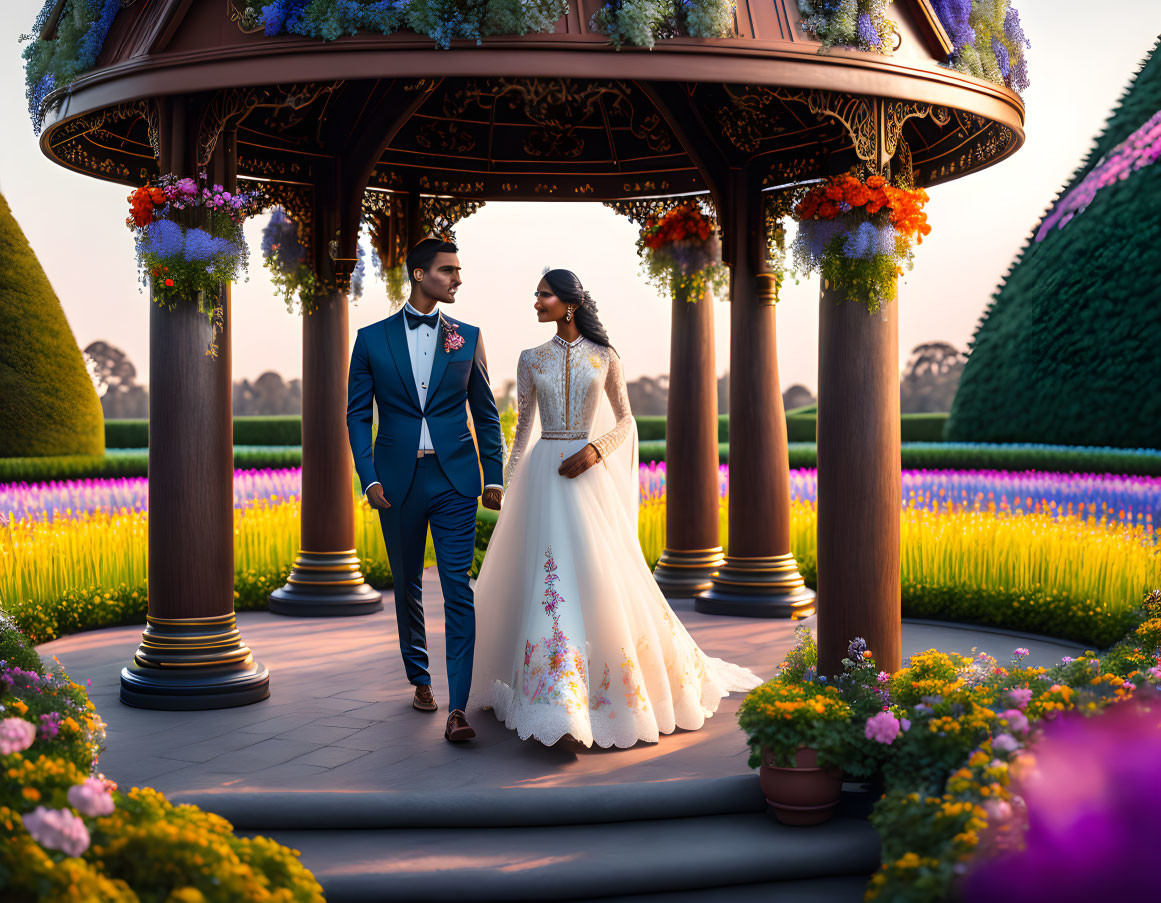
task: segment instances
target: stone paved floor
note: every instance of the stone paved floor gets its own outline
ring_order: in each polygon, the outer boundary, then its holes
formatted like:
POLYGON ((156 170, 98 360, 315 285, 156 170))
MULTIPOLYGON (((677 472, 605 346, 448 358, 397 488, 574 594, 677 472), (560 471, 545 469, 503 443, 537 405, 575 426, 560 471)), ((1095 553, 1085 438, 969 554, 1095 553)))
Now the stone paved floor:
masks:
MULTIPOLYGON (((748 773, 746 745, 734 718, 741 696, 732 694, 700 731, 663 736, 659 744, 641 744, 629 750, 565 750, 519 740, 488 712, 468 712, 479 738, 471 745, 453 746, 442 739, 447 696, 439 586, 434 569, 428 569, 424 585, 434 686, 441 713, 419 713, 410 706, 412 689, 403 676, 392 603, 371 617, 336 619, 294 619, 257 611, 238 614, 242 637, 271 672, 271 698, 240 708, 201 712, 152 711, 127 707, 118 701, 119 670, 129 662, 142 634, 139 625, 72 635, 39 647, 42 655, 56 655, 74 680, 86 685, 108 728, 107 748, 100 758, 103 772, 123 785, 149 784, 166 793, 208 789, 431 790, 561 787, 713 777, 748 773)), ((672 605, 703 650, 743 665, 768 678, 792 642, 794 625, 785 621, 707 616, 695 612, 689 600, 672 605)), ((931 647, 967 653, 974 645, 1004 659, 1017 644, 1032 649, 1032 662, 1048 663, 1074 651, 1076 647, 931 624, 904 624, 903 655, 931 647)))

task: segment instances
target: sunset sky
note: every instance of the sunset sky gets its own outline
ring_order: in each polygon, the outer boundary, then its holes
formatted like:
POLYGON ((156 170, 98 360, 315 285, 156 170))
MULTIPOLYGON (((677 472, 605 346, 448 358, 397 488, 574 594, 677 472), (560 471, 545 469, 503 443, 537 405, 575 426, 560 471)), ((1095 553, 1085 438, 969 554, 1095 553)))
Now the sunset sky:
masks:
MULTIPOLYGON (((1140 61, 1161 32, 1161 4, 1154 0, 1118 0, 1100 7, 1081 0, 1016 0, 1031 42, 1025 145, 1014 157, 977 175, 932 189, 927 211, 933 232, 916 254, 916 267, 900 287, 900 367, 913 345, 938 339, 965 347, 990 296, 1023 241, 1085 152, 1140 61), (1106 21, 1093 14, 1106 10, 1116 15, 1106 21)), ((536 323, 532 294, 545 265, 574 269, 597 301, 608 332, 621 353, 630 379, 667 371, 670 303, 656 296, 638 272, 634 226, 596 203, 492 203, 457 227, 465 280, 453 315, 482 327, 495 389, 514 376, 518 351, 546 340, 551 328, 536 323)), ((101 339, 123 348, 138 367, 141 381, 148 380, 148 298, 139 293, 131 232, 124 227, 127 188, 65 171, 42 156, 27 116, 19 36, 31 26, 42 0, 8 0, 0 5, 0 29, 9 51, 0 60, 0 119, 5 125, 0 151, 0 186, 55 288, 80 346, 101 339)), ((234 379, 253 378, 270 369, 289 379, 301 376, 301 323, 274 293, 258 254, 264 217, 251 222, 246 230, 252 253, 249 281, 234 288, 234 379)), ((777 311, 781 385, 817 386, 818 281, 814 278, 785 286, 777 311)), ((351 309, 351 332, 384 316, 387 305, 381 286, 372 276, 362 299, 351 309)), ((728 304, 716 302, 718 373, 728 370, 728 304)))

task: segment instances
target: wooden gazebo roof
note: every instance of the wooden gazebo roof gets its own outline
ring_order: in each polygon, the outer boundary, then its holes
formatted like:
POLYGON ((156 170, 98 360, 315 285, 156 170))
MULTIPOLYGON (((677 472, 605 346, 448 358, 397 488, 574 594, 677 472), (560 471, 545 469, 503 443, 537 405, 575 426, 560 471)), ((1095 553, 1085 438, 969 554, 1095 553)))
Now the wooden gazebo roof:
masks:
POLYGON ((587 27, 598 0, 575 1, 554 34, 486 38, 437 50, 429 38, 407 32, 386 36, 362 33, 332 41, 245 32, 233 0, 158 0, 131 4, 118 15, 96 68, 52 96, 41 141, 44 152, 68 168, 131 185, 157 174, 157 115, 155 97, 188 93, 206 98, 199 156, 207 160, 220 123, 230 119, 238 129, 238 177, 284 184, 309 184, 321 160, 369 166, 368 188, 480 199, 611 200, 705 190, 693 132, 734 165, 760 168, 772 186, 835 172, 882 153, 909 165, 918 185, 930 185, 978 170, 1014 152, 1023 141, 1023 104, 1012 91, 939 65, 947 56, 949 42, 926 0, 895 3, 898 48, 887 57, 833 48, 824 53, 801 30, 795 0, 738 0, 736 39, 675 38, 659 42, 653 50, 614 47, 587 27), (879 117, 871 115, 870 98, 890 99, 879 117))

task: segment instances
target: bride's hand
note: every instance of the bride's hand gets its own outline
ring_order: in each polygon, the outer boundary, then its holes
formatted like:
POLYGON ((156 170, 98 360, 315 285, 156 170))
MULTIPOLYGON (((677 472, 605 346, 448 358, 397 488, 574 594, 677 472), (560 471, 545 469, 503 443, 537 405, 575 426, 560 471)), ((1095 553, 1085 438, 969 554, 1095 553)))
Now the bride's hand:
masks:
POLYGON ((558 473, 573 480, 600 461, 600 455, 596 448, 590 443, 585 446, 578 452, 566 459, 559 468, 558 473))

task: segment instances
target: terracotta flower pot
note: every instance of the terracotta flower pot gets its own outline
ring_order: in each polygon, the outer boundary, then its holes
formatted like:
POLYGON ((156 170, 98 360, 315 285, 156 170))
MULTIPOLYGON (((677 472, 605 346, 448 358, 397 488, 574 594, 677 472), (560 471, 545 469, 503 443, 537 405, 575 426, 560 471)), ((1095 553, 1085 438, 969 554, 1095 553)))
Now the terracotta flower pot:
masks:
POLYGON ((797 754, 797 766, 778 766, 770 749, 763 749, 760 782, 763 792, 777 819, 784 824, 798 826, 821 824, 830 819, 840 798, 842 786, 842 769, 837 767, 823 768, 818 766, 816 751, 800 747, 797 754))

